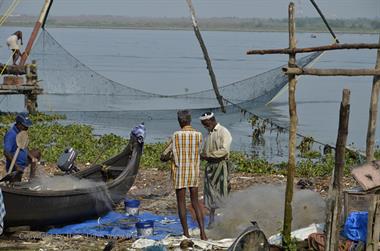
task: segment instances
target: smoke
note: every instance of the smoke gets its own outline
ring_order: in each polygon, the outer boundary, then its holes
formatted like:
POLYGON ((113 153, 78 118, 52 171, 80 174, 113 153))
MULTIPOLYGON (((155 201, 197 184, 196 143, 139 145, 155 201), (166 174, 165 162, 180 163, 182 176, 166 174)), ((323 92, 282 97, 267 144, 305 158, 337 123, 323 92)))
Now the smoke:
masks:
POLYGON ((99 181, 95 181, 87 179, 80 179, 76 177, 68 175, 62 176, 53 176, 53 177, 39 174, 41 175, 35 177, 32 181, 28 183, 29 190, 42 191, 70 191, 78 189, 88 189, 88 196, 92 198, 93 200, 95 210, 99 212, 103 212, 105 208, 111 211, 112 207, 112 200, 106 185, 105 182, 99 181))
POLYGON ((97 182, 90 180, 85 179, 81 179, 71 176, 68 175, 64 176, 52 176, 54 177, 46 176, 38 176, 33 179, 29 184, 29 188, 32 190, 38 190, 36 191, 45 190, 60 191, 78 189, 86 188, 90 188, 101 185, 104 185, 104 182, 97 182))
MULTIPOLYGON (((225 203, 225 207, 216 211, 221 214, 216 218, 215 225, 208 233, 208 236, 213 239, 231 238, 236 237, 248 227, 251 225, 250 221, 256 221, 261 229, 267 237, 280 232, 282 229, 284 201, 285 195, 285 186, 261 185, 231 194, 225 203)), ((318 193, 308 190, 295 190, 293 200, 293 213, 292 230, 308 226, 312 223, 319 223, 324 222, 325 214, 325 202, 318 193)))

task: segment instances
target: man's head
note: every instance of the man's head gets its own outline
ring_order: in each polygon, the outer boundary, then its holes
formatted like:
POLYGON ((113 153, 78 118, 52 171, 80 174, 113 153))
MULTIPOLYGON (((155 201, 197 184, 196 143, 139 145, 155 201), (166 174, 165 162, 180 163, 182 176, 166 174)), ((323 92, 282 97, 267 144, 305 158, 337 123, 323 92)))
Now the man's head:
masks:
POLYGON ((182 128, 187 125, 190 125, 191 123, 191 114, 189 110, 179 110, 177 113, 178 121, 181 128, 182 128))
POLYGON ((32 124, 32 122, 29 117, 27 113, 21 113, 17 115, 15 120, 16 124, 17 127, 21 130, 27 130, 32 124))
POLYGON ((203 114, 202 114, 200 118, 202 124, 208 131, 212 131, 216 125, 217 123, 214 114, 211 112, 207 112, 203 114))
POLYGON ((17 31, 13 34, 16 35, 18 38, 19 39, 23 38, 22 37, 22 32, 18 30, 19 31, 17 31))

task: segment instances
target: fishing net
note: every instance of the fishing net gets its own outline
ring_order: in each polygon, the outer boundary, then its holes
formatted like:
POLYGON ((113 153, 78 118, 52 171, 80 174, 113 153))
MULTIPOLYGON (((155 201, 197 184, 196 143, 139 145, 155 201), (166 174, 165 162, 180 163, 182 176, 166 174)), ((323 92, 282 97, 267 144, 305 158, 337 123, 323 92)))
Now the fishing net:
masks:
MULTIPOLYGON (((214 108, 219 106, 213 89, 206 90, 194 93, 189 93, 177 95, 165 95, 147 92, 132 88, 109 79, 89 68, 68 52, 48 31, 43 30, 38 38, 29 59, 36 60, 38 65, 38 73, 45 94, 54 95, 76 96, 80 96, 76 109, 85 101, 90 102, 93 100, 102 105, 102 110, 113 109, 107 106, 111 100, 115 107, 121 108, 122 105, 124 110, 169 110, 181 108, 196 109, 201 109, 214 108)), ((226 105, 238 104, 243 105, 251 102, 265 104, 271 101, 286 85, 288 81, 287 75, 282 74, 281 66, 255 76, 220 87, 219 90, 227 103, 226 105)), ((298 60, 297 62, 299 66, 303 67, 307 65, 318 57, 321 53, 312 53, 298 60)), ((58 107, 51 107, 57 111, 62 109, 63 102, 56 102, 58 107)), ((54 100, 60 99, 55 96, 54 100)))

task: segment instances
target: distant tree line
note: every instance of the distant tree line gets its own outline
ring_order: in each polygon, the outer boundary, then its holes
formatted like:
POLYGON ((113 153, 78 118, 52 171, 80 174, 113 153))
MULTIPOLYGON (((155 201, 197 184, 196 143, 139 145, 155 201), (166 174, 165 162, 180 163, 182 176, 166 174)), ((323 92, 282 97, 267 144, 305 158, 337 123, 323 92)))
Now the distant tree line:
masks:
MULTIPOLYGON (((154 29, 192 29, 190 18, 151 18, 147 17, 135 18, 119 16, 62 16, 58 17, 50 17, 46 26, 55 27, 91 27, 114 28, 131 28, 154 29)), ((288 21, 286 18, 281 19, 265 18, 248 18, 225 17, 221 18, 199 18, 199 25, 202 30, 215 30, 238 31, 287 31, 288 21)), ((337 32, 357 32, 376 33, 380 32, 380 19, 357 18, 355 19, 332 19, 328 20, 331 27, 337 32)), ((316 17, 305 17, 296 19, 297 31, 321 32, 328 31, 320 18, 316 17)), ((31 26, 36 17, 30 16, 18 16, 9 18, 6 25, 13 26, 31 26)))

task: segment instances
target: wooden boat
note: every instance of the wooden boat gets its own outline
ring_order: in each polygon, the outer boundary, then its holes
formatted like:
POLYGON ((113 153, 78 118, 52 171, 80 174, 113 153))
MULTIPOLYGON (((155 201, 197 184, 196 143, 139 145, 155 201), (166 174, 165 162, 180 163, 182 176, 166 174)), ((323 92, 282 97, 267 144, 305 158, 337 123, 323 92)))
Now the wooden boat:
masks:
POLYGON ((4 219, 5 227, 18 226, 28 226, 37 227, 66 224, 81 221, 102 215, 111 210, 114 205, 118 203, 124 198, 133 184, 138 171, 140 158, 142 154, 143 144, 138 142, 136 137, 132 135, 128 145, 121 153, 115 156, 99 165, 95 165, 85 170, 77 172, 73 176, 83 179, 94 181, 99 181, 93 186, 87 188, 56 191, 48 190, 33 191, 26 184, 20 183, 12 186, 0 185, 3 193, 6 215, 4 219))

